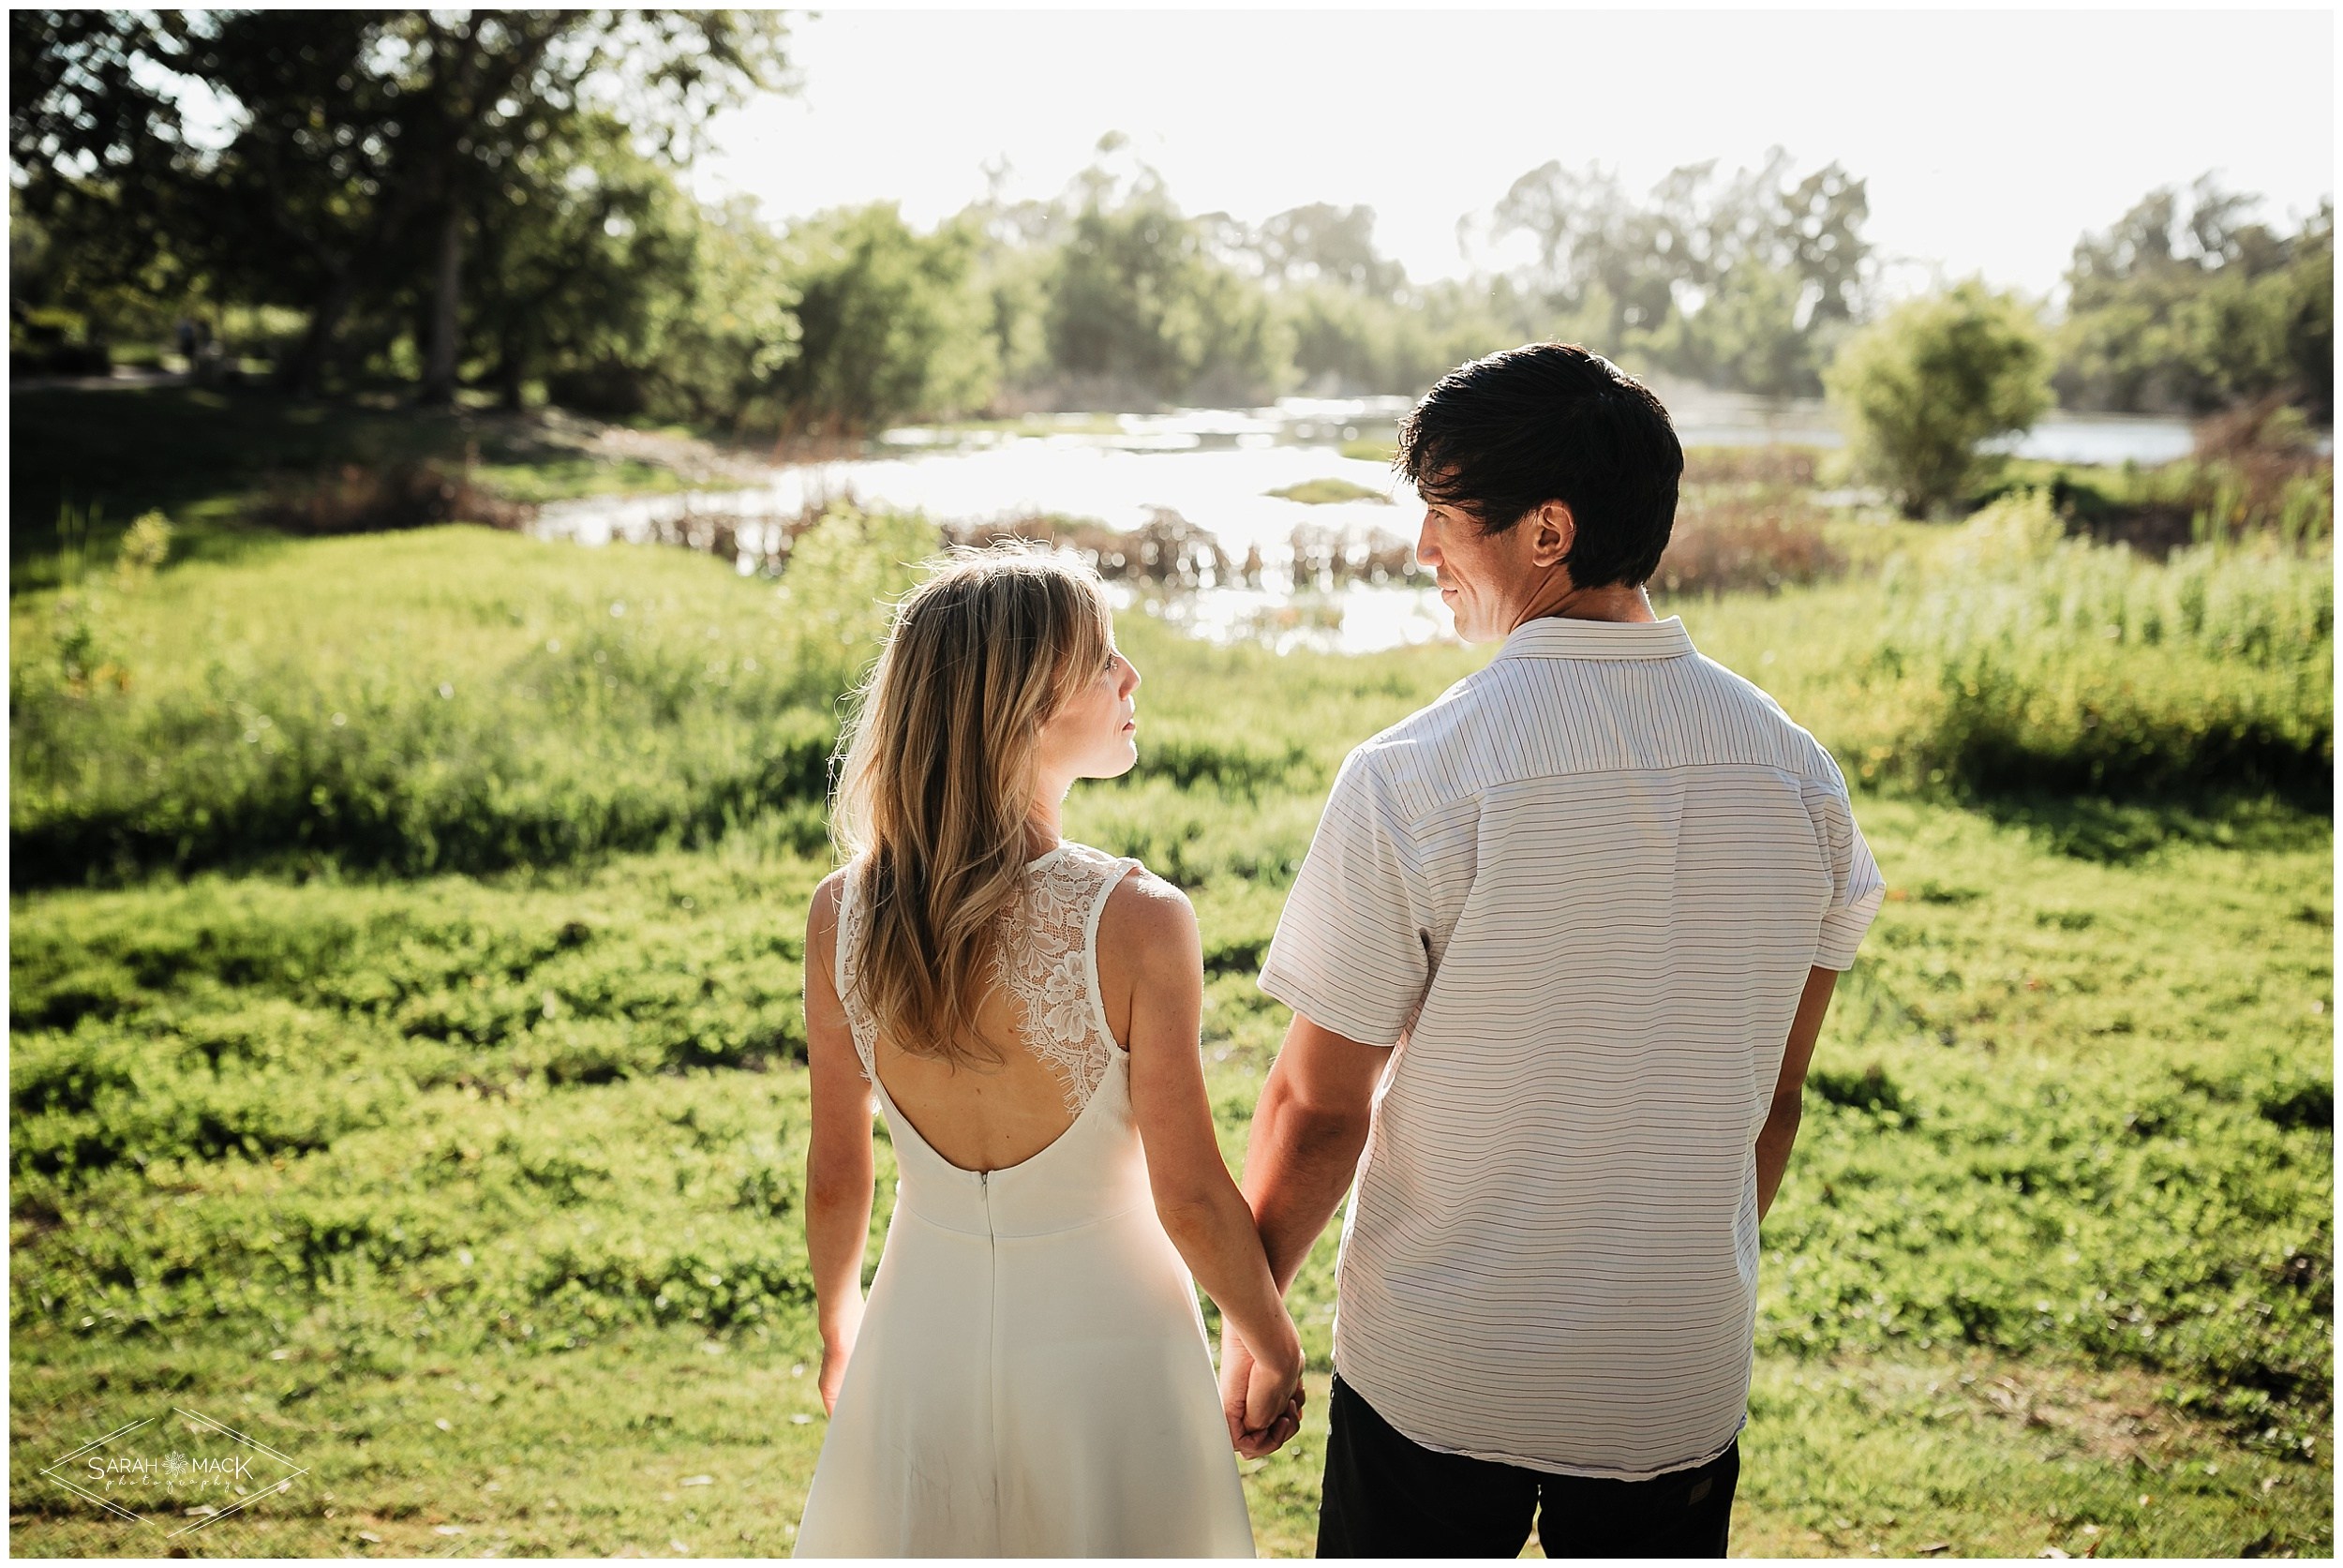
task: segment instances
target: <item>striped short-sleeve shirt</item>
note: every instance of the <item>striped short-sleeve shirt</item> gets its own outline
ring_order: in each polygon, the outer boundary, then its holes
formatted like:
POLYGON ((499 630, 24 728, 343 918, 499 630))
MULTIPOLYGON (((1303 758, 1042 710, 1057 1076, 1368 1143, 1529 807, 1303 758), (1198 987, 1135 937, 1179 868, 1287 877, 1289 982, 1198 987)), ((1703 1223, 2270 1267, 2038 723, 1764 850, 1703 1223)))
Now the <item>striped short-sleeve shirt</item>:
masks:
POLYGON ((1491 664, 1352 753, 1342 767, 1263 964, 1262 989, 1327 1029, 1392 1053, 1341 1233, 1336 1368, 1395 1428, 1423 1446, 1565 1474, 1640 1479, 1707 1461, 1729 1445, 1746 1417, 1759 1262, 1754 1149, 1809 969, 1846 969, 1885 890, 1829 754, 1756 687, 1697 653, 1679 620, 1619 624, 1545 618, 1515 629, 1491 664))

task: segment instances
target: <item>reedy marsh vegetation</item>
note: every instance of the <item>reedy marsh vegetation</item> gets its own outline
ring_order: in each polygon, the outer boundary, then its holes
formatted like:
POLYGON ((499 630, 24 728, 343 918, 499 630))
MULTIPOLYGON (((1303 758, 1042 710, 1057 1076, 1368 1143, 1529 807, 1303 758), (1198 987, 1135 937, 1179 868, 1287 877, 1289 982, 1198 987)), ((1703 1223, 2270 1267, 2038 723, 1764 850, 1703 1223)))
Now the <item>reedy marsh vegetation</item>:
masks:
MULTIPOLYGON (((316 1486, 239 1517, 245 1550, 440 1549, 445 1528, 537 1551, 784 1550, 819 1438, 799 1215, 804 1111, 798 967, 804 897, 824 868, 819 796, 837 694, 867 654, 883 594, 933 533, 917 520, 838 516, 808 534, 778 585, 679 550, 580 550, 474 529, 255 545, 237 560, 124 571, 16 598, 13 616, 12 1297, 16 1441, 42 1452, 135 1400, 226 1405, 315 1467, 316 1486)), ((1763 683, 1842 757, 1892 893, 1818 1052, 1799 1154, 1769 1228, 1740 1543, 1761 1550, 2316 1552, 2331 1548, 2332 1076, 2328 1066, 2332 591, 2326 546, 2212 542, 2158 562, 2065 536, 2039 500, 2017 496, 1955 530, 1857 524, 1853 577, 1676 602, 1702 649, 1763 683)), ((1174 876, 1197 900, 1209 969, 1204 1050, 1231 1160, 1283 1023, 1251 979, 1333 769, 1348 747, 1478 665, 1483 651, 1438 647, 1351 659, 1192 643, 1131 612, 1120 634, 1146 673, 1141 769, 1076 792, 1067 829, 1174 876)), ((1264 1547, 1306 1548, 1321 1426, 1249 1479, 1264 1547)), ((26 1468, 11 1502, 28 1548, 120 1549, 26 1468)), ((1331 1302, 1331 1234, 1296 1292, 1321 1379, 1331 1302)))

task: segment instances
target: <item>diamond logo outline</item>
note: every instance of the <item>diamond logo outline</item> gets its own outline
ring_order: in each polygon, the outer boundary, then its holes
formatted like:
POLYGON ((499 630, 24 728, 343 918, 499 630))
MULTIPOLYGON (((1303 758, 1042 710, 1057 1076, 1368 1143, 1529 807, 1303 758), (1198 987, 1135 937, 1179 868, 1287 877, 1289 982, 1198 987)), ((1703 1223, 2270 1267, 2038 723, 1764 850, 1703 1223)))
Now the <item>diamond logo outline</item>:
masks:
MULTIPOLYGON (((173 1405, 172 1412, 187 1422, 195 1434, 220 1436, 284 1467, 286 1472, 225 1507, 210 1510, 193 1522, 168 1531, 166 1540, 200 1531, 237 1514, 266 1498, 288 1494, 294 1482, 310 1473, 310 1468, 273 1446, 231 1426, 196 1411, 173 1405)), ((41 1469, 38 1472, 73 1495, 119 1518, 134 1523, 159 1524, 165 1521, 137 1512, 73 1478, 67 1468, 95 1452, 155 1424, 159 1418, 151 1416, 130 1422, 72 1449, 41 1469)))

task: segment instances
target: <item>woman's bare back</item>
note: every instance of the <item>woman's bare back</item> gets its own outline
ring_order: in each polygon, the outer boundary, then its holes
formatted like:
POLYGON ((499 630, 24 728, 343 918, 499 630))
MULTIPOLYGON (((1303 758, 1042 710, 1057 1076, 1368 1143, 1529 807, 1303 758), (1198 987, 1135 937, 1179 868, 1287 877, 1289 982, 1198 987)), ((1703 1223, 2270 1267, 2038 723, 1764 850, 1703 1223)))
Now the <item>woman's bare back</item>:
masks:
MULTIPOLYGON (((960 1065, 908 1052, 881 1037, 872 1051, 875 1072, 896 1108, 943 1158, 967 1171, 995 1171, 1022 1163, 1050 1146, 1072 1126, 1091 1087, 1082 1078, 1097 1066, 1079 1060, 1074 1039, 1095 1052, 1097 1031, 1092 1027, 1086 932, 1041 929, 1065 918, 1069 906, 1052 903, 1048 867, 1037 861, 1037 898, 1022 904, 1008 939, 1019 946, 1038 936, 1044 945, 1037 964, 1020 949, 1007 954, 1010 971, 981 998, 977 1020, 984 1039, 977 1063, 960 1065)), ((1097 1000, 1116 1049, 1127 1042, 1132 963, 1119 933, 1118 910, 1149 894, 1145 873, 1122 873, 1098 914, 1095 943, 1097 1000)), ((1068 893, 1085 904, 1074 866, 1067 865, 1068 893)))
POLYGON ((943 1158, 967 1171, 992 1171, 1018 1164, 1049 1146, 1071 1126, 1076 1114, 1067 1109, 1061 1078, 1024 1047, 1016 1031, 1019 1011, 1013 999, 995 990, 978 1010, 978 1024, 999 1060, 963 1065, 904 1052, 882 1038, 874 1053, 877 1075, 896 1106, 943 1158))

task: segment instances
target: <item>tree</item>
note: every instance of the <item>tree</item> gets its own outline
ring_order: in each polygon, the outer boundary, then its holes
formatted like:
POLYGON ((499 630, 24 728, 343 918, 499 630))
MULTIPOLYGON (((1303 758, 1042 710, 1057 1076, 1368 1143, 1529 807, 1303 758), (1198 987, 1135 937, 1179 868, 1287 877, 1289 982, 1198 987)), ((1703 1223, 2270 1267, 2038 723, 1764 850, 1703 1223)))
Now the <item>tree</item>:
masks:
POLYGON ((1727 269, 1700 293, 1697 310, 1674 313, 1661 330, 1643 338, 1647 352, 1657 364, 1707 383, 1770 396, 1789 396, 1810 392, 1818 382, 1818 365, 1828 339, 1822 331, 1810 332, 1812 297, 1797 273, 1752 257, 1727 269))
POLYGON ((1777 146, 1759 168, 1721 177, 1714 160, 1674 169, 1639 202, 1595 164, 1574 172, 1555 161, 1519 178, 1489 217, 1493 235, 1527 234, 1539 253, 1521 284, 1543 306, 1542 318, 1522 321, 1524 331, 1584 338, 1614 354, 1720 384, 1774 396, 1820 390, 1819 368, 1857 312, 1870 247, 1859 231, 1869 214, 1864 182, 1831 163, 1792 185, 1790 155, 1777 146))
POLYGON ((200 261, 184 242, 175 220, 187 216, 172 176, 175 162, 187 156, 178 105, 166 89, 172 76, 155 66, 178 57, 183 29, 175 13, 12 10, 9 15, 12 264, 12 321, 22 321, 28 306, 80 319, 94 342, 101 344, 113 331, 144 328, 172 303, 201 288, 200 261))
POLYGON ((2046 341, 2031 311, 2014 296, 1992 292, 1977 280, 1940 294, 1908 302, 1850 340, 1824 375, 1830 396, 1840 411, 1858 470, 1887 486, 1907 515, 1920 517, 1952 500, 1994 460, 1978 450, 1989 440, 2025 431, 2051 404, 2046 341))
POLYGON ((2185 189, 2163 187, 2150 192, 2106 230, 2082 236, 2067 273, 2067 317, 2059 333, 2056 386, 2069 404, 2130 411, 2206 412, 2276 395, 2286 395, 2321 418, 2332 417, 2333 211, 2329 202, 2289 234, 2249 217, 2258 199, 2225 189, 2208 173, 2185 189))
POLYGON ((995 386, 998 364, 989 331, 990 303, 975 288, 972 274, 977 236, 964 224, 948 224, 924 238, 904 225, 893 202, 828 213, 792 228, 785 239, 786 276, 794 292, 800 336, 798 352, 780 374, 780 388, 797 427, 837 432, 864 432, 887 420, 918 412, 961 412, 984 405, 995 386))
POLYGON ((1557 159, 1517 179, 1492 214, 1493 234, 1527 233, 1538 246, 1538 261, 1529 279, 1550 311, 1576 318, 1574 335, 1617 353, 1633 329, 1656 330, 1673 306, 1672 287, 1685 267, 1664 241, 1659 215, 1638 205, 1614 175, 1590 163, 1583 170, 1567 169, 1557 159))
POLYGON ((76 215, 75 237, 133 254, 165 241, 248 302, 296 306, 307 313, 307 334, 280 368, 289 385, 314 389, 350 314, 363 304, 419 314, 425 399, 451 397, 462 358, 465 259, 496 245, 485 226, 510 216, 499 199, 530 162, 561 164, 595 123, 621 122, 645 154, 671 160, 687 151, 695 127, 748 86, 780 81, 783 25, 769 14, 725 11, 260 11, 11 14, 11 134, 18 172, 37 218, 76 215), (197 134, 201 118, 220 140, 197 134))
POLYGON ((1265 279, 1279 284, 1323 282, 1339 285, 1374 297, 1389 299, 1407 284, 1403 266, 1380 255, 1371 238, 1376 216, 1370 206, 1315 203, 1276 213, 1255 229, 1233 237, 1233 246, 1252 258, 1265 279))
POLYGON ((1119 174, 1109 161, 1124 148, 1120 138, 1109 137, 1100 142, 1100 160, 1075 182, 1079 196, 1051 280, 1043 326, 1053 364, 1060 371, 1103 384, 1106 396, 1135 392, 1163 399, 1192 396, 1236 399, 1261 396, 1273 390, 1291 362, 1290 347, 1259 288, 1210 256, 1197 224, 1181 214, 1154 171, 1142 164, 1119 174))

